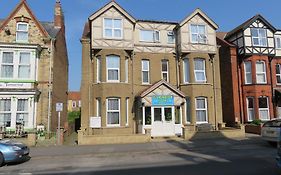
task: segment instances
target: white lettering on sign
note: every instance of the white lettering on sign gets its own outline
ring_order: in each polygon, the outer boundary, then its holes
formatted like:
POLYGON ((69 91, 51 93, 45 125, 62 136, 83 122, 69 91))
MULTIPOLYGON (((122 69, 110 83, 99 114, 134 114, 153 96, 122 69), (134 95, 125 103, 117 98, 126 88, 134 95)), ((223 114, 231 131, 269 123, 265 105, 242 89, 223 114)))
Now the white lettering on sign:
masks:
POLYGON ((0 88, 32 88, 32 83, 0 83, 0 88))

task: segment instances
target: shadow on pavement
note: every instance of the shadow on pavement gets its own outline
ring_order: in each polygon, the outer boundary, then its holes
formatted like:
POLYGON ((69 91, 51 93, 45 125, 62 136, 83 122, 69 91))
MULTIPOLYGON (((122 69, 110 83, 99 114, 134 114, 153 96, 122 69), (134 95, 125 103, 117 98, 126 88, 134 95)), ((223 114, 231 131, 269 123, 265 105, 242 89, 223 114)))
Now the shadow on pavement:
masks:
POLYGON ((26 156, 24 157, 20 160, 15 162, 10 163, 6 163, 7 166, 15 166, 29 161, 31 158, 30 156, 26 156))

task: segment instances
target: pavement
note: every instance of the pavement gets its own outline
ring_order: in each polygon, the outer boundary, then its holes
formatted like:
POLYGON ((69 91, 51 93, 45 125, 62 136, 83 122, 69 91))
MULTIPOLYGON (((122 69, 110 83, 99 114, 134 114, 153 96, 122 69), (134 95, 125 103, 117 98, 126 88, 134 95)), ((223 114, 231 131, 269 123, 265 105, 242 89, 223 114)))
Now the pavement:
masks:
POLYGON ((266 142, 262 140, 260 136, 252 134, 246 134, 246 138, 239 138, 231 139, 227 138, 209 139, 196 140, 192 141, 183 140, 179 138, 155 139, 148 143, 128 144, 120 144, 98 145, 76 145, 75 142, 71 142, 67 145, 59 146, 40 146, 30 148, 30 156, 34 158, 35 157, 63 156, 84 155, 96 155, 121 154, 133 152, 141 152, 150 153, 163 151, 168 150, 182 150, 195 151, 199 150, 204 151, 204 148, 209 147, 213 147, 213 149, 219 149, 220 147, 231 146, 239 145, 240 146, 244 144, 247 145, 252 144, 254 145, 258 143, 267 144, 266 142))

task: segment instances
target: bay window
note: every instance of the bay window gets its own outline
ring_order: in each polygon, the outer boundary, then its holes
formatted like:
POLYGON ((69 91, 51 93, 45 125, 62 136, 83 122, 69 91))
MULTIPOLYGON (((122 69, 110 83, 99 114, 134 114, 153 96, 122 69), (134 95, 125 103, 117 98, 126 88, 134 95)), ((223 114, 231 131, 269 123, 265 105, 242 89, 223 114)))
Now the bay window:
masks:
POLYGON ((183 79, 184 77, 184 83, 189 83, 190 79, 190 74, 189 70, 190 72, 189 59, 187 58, 186 57, 183 61, 183 70, 184 74, 183 79))
POLYGON ((254 98, 252 97, 247 97, 247 111, 248 121, 253 121, 255 119, 254 110, 254 98))
POLYGON ((0 126, 11 127, 11 99, 0 99, 0 126))
POLYGON ((119 82, 120 80, 120 58, 119 56, 111 55, 106 57, 107 74, 107 81, 110 82, 119 82))
POLYGON ((194 58, 194 69, 195 81, 198 82, 206 82, 205 64, 205 60, 200 58, 196 58, 195 60, 194 58))
POLYGON ((256 79, 257 83, 265 84, 267 82, 266 77, 266 71, 265 62, 263 61, 260 61, 256 62, 256 79))
POLYGON ((203 97, 197 97, 196 100, 196 104, 195 102, 196 108, 196 122, 199 123, 206 123, 208 122, 207 117, 207 98, 203 97))
POLYGON ((276 64, 276 76, 277 84, 281 84, 281 64, 276 64))
POLYGON ((251 61, 247 61, 244 63, 245 75, 245 84, 252 84, 252 66, 251 61))
POLYGON ((120 126, 120 99, 118 98, 108 98, 107 101, 107 126, 120 126))
POLYGON ((271 119, 269 117, 269 110, 268 97, 260 97, 258 98, 259 108, 259 119, 262 120, 267 120, 271 119))

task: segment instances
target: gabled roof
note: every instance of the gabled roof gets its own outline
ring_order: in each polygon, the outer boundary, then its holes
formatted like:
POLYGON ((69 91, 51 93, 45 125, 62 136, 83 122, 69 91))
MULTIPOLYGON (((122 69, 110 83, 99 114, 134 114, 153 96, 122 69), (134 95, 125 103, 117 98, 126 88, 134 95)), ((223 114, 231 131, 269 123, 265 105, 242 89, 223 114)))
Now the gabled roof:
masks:
POLYGON ((81 100, 81 97, 80 92, 75 91, 71 91, 69 92, 68 93, 68 100, 81 100))
POLYGON ((112 7, 114 7, 116 9, 126 17, 132 22, 135 23, 136 21, 134 17, 133 17, 125 10, 118 4, 114 1, 110 1, 110 2, 101 8, 89 17, 89 20, 93 20, 95 19, 106 11, 112 7))
POLYGON ((227 39, 228 38, 237 32, 241 30, 245 30, 247 28, 254 22, 257 20, 260 20, 261 21, 267 26, 274 32, 276 32, 276 28, 273 26, 264 18, 259 14, 257 14, 240 25, 232 30, 233 31, 228 32, 228 33, 225 38, 227 39))
POLYGON ((198 14, 206 20, 214 29, 218 29, 219 28, 217 24, 202 11, 201 9, 197 8, 194 12, 189 15, 181 22, 180 23, 179 25, 182 26, 196 15, 198 14))
POLYGON ((35 16, 28 5, 26 1, 27 0, 21 0, 20 2, 8 17, 8 18, 5 19, 0 26, 0 30, 3 30, 8 23, 10 21, 11 21, 15 14, 23 7, 25 7, 28 12, 30 15, 33 21, 35 22, 36 26, 38 26, 39 29, 45 37, 49 36, 48 32, 45 29, 41 24, 36 18, 35 16))
POLYGON ((233 44, 232 44, 225 40, 225 36, 227 35, 227 32, 216 32, 216 35, 217 41, 220 41, 227 45, 231 47, 237 47, 233 44))
POLYGON ((86 39, 90 37, 90 31, 89 22, 86 22, 84 26, 83 34, 82 35, 82 39, 86 39))
POLYGON ((140 94, 141 99, 142 98, 144 97, 156 89, 162 85, 164 85, 168 88, 173 92, 174 92, 180 96, 184 98, 185 98, 185 94, 176 88, 174 87, 170 84, 164 80, 161 80, 157 82, 147 89, 140 94))

